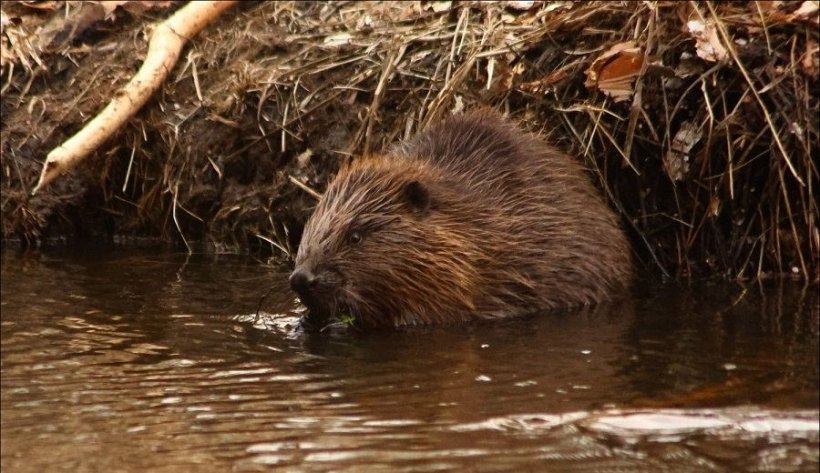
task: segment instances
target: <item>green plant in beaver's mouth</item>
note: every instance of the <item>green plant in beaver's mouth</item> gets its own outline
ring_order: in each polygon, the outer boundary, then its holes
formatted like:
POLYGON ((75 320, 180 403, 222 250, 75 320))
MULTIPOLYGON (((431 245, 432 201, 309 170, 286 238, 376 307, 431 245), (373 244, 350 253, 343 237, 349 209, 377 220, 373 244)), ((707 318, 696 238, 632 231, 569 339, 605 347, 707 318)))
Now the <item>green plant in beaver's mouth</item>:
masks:
POLYGON ((350 328, 354 327, 355 323, 355 316, 349 313, 341 313, 324 327, 320 330, 323 331, 335 327, 346 327, 350 328))
POLYGON ((355 316, 350 313, 341 313, 337 319, 337 320, 340 325, 349 326, 353 326, 355 322, 355 316))

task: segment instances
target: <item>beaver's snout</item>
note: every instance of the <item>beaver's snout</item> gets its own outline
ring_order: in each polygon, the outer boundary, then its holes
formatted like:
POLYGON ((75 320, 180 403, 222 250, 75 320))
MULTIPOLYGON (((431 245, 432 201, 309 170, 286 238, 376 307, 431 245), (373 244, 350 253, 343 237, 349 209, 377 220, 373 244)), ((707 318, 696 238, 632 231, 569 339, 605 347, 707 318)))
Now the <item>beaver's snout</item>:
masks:
POLYGON ((297 293, 301 302, 308 308, 308 315, 303 319, 302 323, 305 328, 317 329, 322 327, 329 317, 330 313, 329 306, 326 296, 320 288, 320 279, 315 273, 305 266, 297 266, 290 276, 289 281, 292 290, 297 293))
POLYGON ((289 277, 289 282, 292 289, 301 297, 310 294, 311 291, 315 289, 318 283, 318 280, 314 273, 307 268, 303 267, 297 267, 289 277))

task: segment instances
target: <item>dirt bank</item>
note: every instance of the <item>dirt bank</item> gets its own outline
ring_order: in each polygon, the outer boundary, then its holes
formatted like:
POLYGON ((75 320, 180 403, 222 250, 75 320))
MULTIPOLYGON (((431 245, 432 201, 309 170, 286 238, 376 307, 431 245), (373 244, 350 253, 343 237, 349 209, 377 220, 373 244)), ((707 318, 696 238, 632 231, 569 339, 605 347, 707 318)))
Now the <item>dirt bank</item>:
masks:
POLYGON ((90 10, 97 2, 3 2, 2 67, 2 240, 38 242, 145 237, 222 250, 254 249, 280 256, 295 246, 315 199, 308 190, 321 191, 341 163, 408 136, 442 116, 478 103, 498 107, 584 162, 629 231, 637 256, 651 272, 753 278, 785 273, 816 280, 820 263, 817 196, 818 90, 820 63, 817 2, 742 3, 616 2, 589 3, 529 2, 242 3, 193 39, 163 87, 147 106, 80 168, 30 197, 46 154, 85 124, 140 66, 147 49, 147 30, 180 6, 173 2, 125 2, 115 10, 90 10))

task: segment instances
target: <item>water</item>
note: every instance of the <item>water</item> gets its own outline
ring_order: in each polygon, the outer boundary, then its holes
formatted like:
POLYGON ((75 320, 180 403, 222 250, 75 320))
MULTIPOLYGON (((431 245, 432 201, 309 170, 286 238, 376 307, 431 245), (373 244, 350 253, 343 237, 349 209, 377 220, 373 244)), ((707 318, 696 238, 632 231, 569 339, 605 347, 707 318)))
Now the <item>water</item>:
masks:
POLYGON ((765 288, 702 284, 693 289, 640 283, 632 300, 583 312, 467 326, 359 333, 344 328, 316 335, 293 332, 296 307, 282 271, 243 257, 166 255, 154 252, 2 253, 2 377, 2 472, 193 471, 572 471, 818 471, 820 452, 818 426, 818 300, 815 289, 783 284, 765 288), (260 297, 272 288, 259 317, 254 316, 260 297))

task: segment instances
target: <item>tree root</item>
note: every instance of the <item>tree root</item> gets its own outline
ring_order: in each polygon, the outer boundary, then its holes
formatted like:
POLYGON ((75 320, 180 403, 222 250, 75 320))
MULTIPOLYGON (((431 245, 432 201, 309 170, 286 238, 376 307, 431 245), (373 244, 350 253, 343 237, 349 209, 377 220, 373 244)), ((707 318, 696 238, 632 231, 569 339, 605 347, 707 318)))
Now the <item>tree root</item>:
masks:
POLYGON ((103 110, 76 134, 54 149, 48 154, 37 184, 33 190, 32 195, 47 185, 56 178, 79 163, 124 125, 127 120, 136 114, 152 95, 164 82, 169 72, 173 69, 186 42, 236 2, 232 1, 192 1, 156 27, 151 37, 147 54, 143 65, 125 87, 121 89, 103 110))

